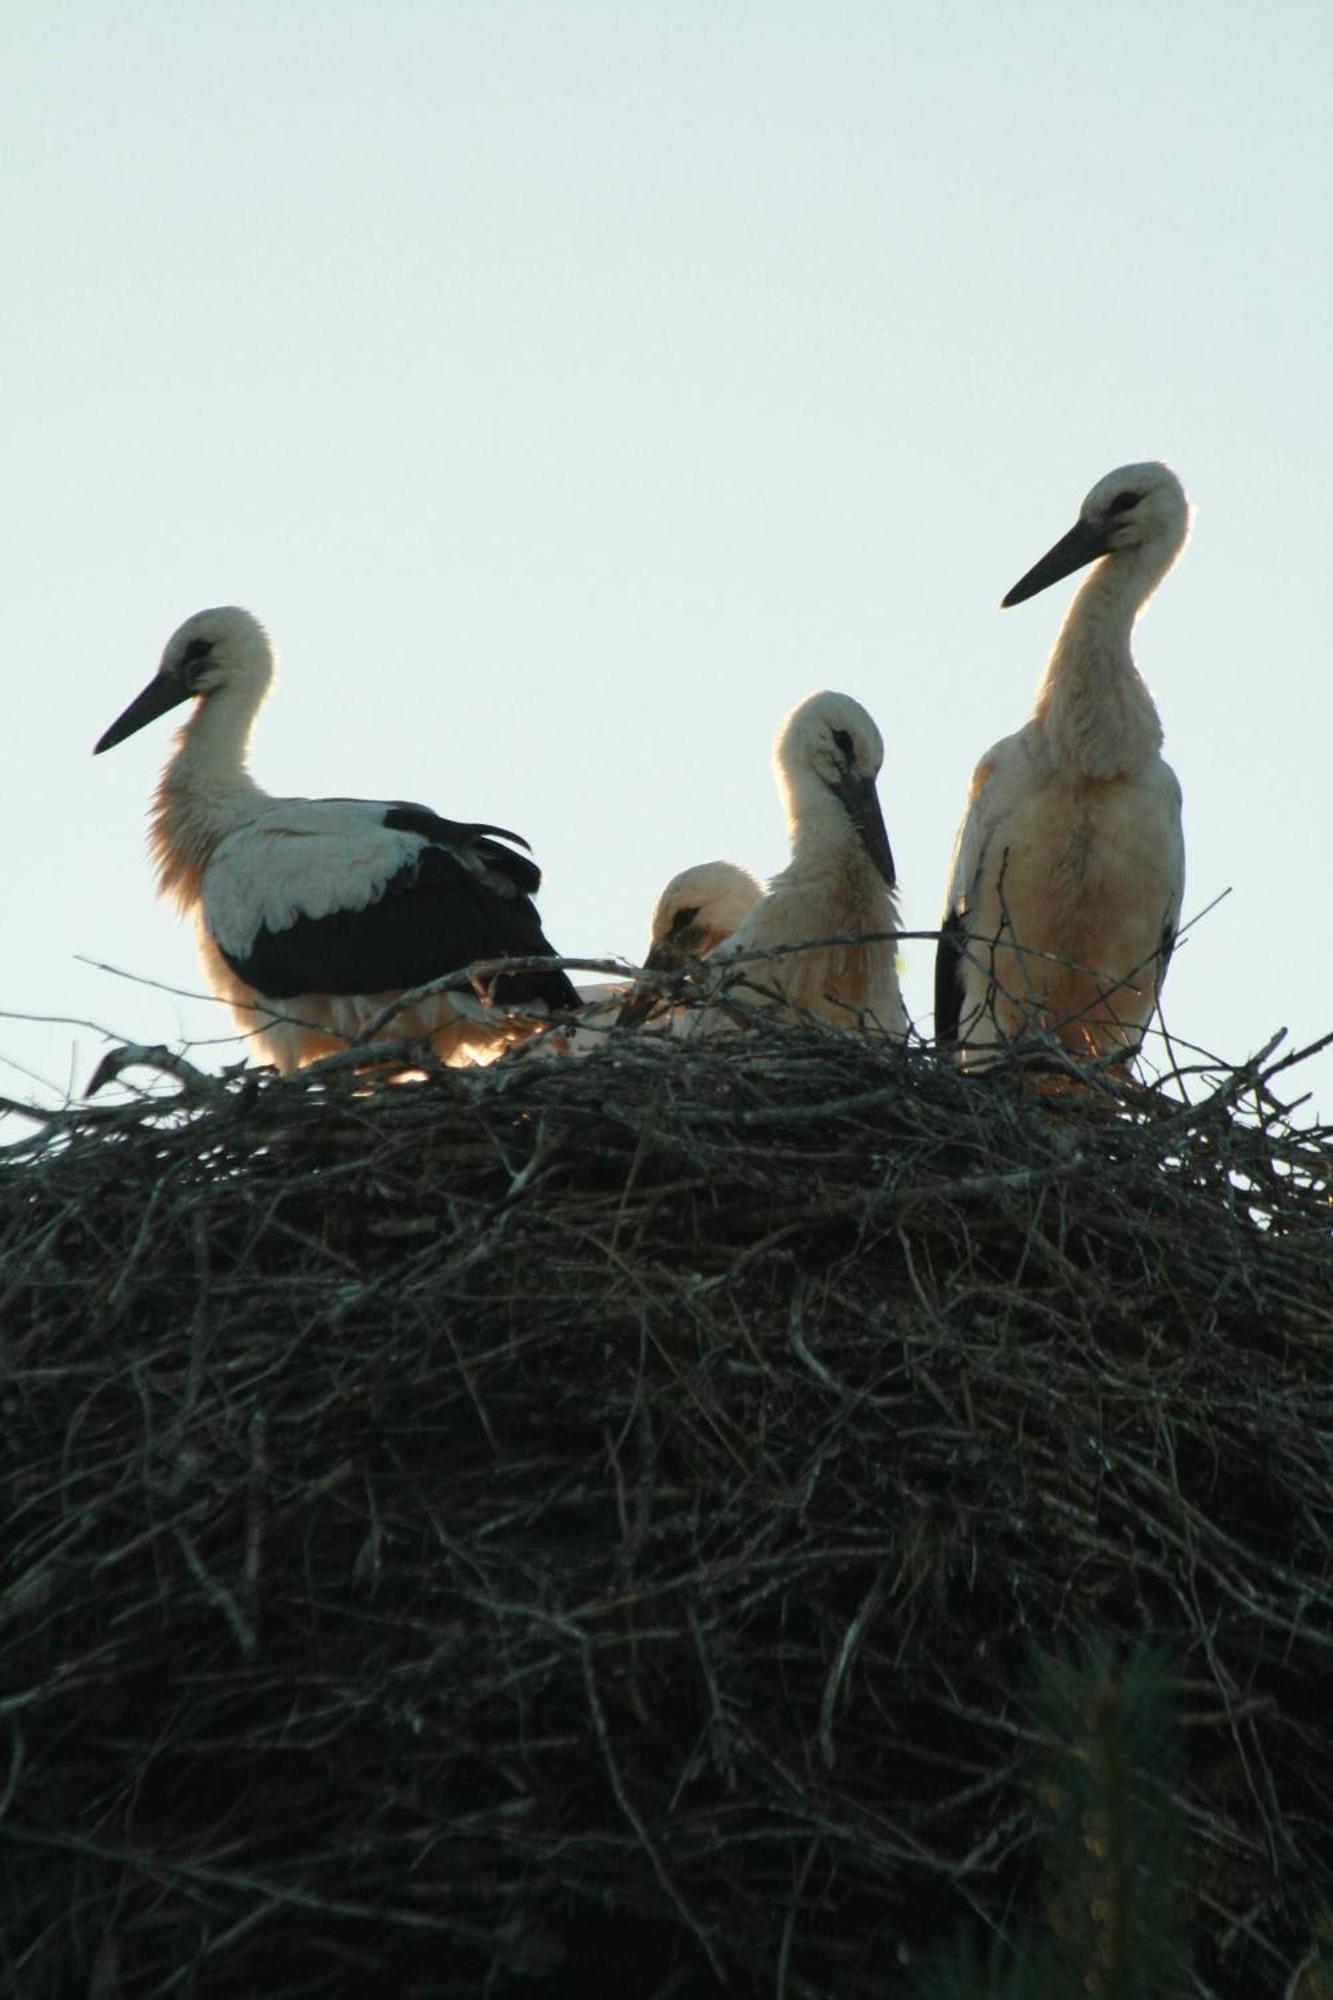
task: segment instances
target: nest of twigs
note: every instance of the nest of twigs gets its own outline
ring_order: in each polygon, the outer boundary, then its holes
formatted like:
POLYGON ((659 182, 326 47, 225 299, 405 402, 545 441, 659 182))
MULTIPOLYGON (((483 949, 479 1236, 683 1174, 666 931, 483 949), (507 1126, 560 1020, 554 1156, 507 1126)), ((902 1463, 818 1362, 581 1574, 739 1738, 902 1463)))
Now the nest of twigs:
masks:
POLYGON ((691 1044, 619 1034, 587 1061, 516 1060, 404 1082, 338 1061, 297 1078, 176 1076, 168 1094, 68 1112, 10 1153, 1 1181, 7 1528, 0 1650, 0 1983, 16 1996, 655 1995, 890 1996, 910 1992, 924 1953, 965 1926, 1000 1940, 1041 1913, 1025 1662, 1033 1645, 1153 1635, 1174 1664, 1183 1752, 1177 1802, 1194 1993, 1254 2000, 1296 1975, 1333 1895, 1332 1134, 1292 1130, 1254 1065, 1191 1106, 1174 1090, 1111 1081, 1051 1096, 1009 1073, 967 1078, 925 1054, 773 1023, 746 1036, 691 1044))

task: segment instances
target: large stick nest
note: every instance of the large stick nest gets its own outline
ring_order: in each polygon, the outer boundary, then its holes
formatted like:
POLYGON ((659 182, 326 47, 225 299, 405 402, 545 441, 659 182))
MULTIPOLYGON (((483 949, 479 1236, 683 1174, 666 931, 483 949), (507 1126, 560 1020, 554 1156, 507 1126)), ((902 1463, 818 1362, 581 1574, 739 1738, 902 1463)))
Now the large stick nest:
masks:
POLYGON ((922 1055, 772 1024, 743 1038, 695 1044, 619 1035, 586 1062, 519 1060, 404 1083, 338 1062, 298 1078, 178 1076, 171 1093, 72 1113, 11 1155, 0 1179, 7 1522, 0 1650, 1 1980, 17 1996, 626 1994, 900 1995, 934 1942, 970 1925, 985 1939, 1042 1917, 1027 1654, 1086 1634, 1167 1643, 1184 1736, 1180 1861, 1198 1995, 1280 1993, 1333 1897, 1333 1465, 1330 1133, 1293 1131, 1252 1069, 1225 1077, 1205 1103, 1122 1084, 1045 1096, 1011 1075, 966 1078, 922 1055))

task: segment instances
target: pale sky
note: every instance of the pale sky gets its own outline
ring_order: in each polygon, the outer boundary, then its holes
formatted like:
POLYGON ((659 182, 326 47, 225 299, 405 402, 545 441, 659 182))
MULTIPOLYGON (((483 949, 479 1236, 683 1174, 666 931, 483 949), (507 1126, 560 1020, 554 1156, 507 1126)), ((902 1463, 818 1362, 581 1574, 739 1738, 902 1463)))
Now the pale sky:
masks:
MULTIPOLYGON (((655 895, 677 868, 720 855, 772 874, 787 851, 768 755, 780 717, 812 687, 843 688, 874 713, 887 743, 881 793, 911 928, 935 926, 970 767, 993 739, 1022 724, 1073 582, 1002 614, 1000 596, 1070 524, 1086 488, 1121 461, 1165 458, 1197 506, 1194 537, 1141 624, 1137 647, 1185 793, 1189 914, 1231 891, 1178 952, 1165 993, 1172 1032, 1238 1062, 1284 1026, 1301 1042, 1333 1029, 1333 945, 1322 917, 1333 703, 1324 612, 1329 562, 1333 7, 1201 0, 1089 10, 1031 0, 935 4, 280 0, 256 4, 7 0, 0 23, 4 595, 0 623, 12 711, 0 747, 0 830, 8 850, 4 1009, 97 1022, 122 1039, 187 1046, 209 1066, 240 1055, 223 1010, 113 978, 80 956, 202 994, 191 929, 153 895, 143 818, 173 730, 165 721, 94 762, 90 745, 151 674, 170 631, 205 604, 244 603, 272 629, 283 665, 255 739, 254 774, 274 792, 403 797, 526 833, 545 872, 542 917, 561 951, 641 955, 655 895)), ((105 1044, 96 1030, 0 1018, 0 1094, 51 1101, 83 1088, 105 1044)), ((933 948, 904 948, 908 1008, 929 1015, 933 948)), ((1333 1058, 1302 1077, 1333 1117, 1333 1058)))

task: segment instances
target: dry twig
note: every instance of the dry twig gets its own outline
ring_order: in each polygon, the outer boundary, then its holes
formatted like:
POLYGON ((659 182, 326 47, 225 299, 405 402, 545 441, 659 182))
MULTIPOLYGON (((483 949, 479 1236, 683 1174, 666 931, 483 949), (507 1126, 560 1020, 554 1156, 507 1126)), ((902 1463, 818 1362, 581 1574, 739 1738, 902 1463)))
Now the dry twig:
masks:
POLYGON ((22 2000, 64 1991, 290 1996, 588 1991, 888 1996, 904 1991, 913 1958, 968 1917, 1004 1931, 1033 1890, 1035 1833, 1016 1690, 1029 1646, 1083 1633, 1165 1638, 1182 1673, 1197 1992, 1247 2000, 1303 1958, 1332 1885, 1333 1758, 1325 1718, 1333 1619, 1331 1134, 1293 1129, 1270 1092, 1289 1059, 1268 1048, 1191 1103, 1103 1072, 1094 1091, 1036 1099, 1017 1068, 971 1079, 916 1052, 768 1020, 736 1040, 686 1042, 614 1032, 591 1058, 387 1078, 410 1046, 333 1058, 298 1077, 207 1077, 163 1050, 122 1050, 106 1073, 150 1059, 178 1088, 50 1117, 0 1163, 7 1527, 0 1629, 2 1982, 22 2000))

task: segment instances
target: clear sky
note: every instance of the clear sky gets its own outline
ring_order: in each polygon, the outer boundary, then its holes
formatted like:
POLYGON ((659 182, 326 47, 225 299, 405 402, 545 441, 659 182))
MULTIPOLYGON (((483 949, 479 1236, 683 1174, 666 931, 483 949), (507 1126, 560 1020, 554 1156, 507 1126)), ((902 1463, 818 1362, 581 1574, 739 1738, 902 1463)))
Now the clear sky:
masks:
MULTIPOLYGON (((1072 584, 1001 614, 998 598, 1068 525, 1092 481, 1121 461, 1160 456, 1179 471, 1198 510, 1192 541, 1139 628, 1138 649, 1185 793, 1189 912, 1231 892, 1180 949, 1166 992, 1172 1031, 1238 1061, 1283 1026, 1304 1041, 1333 1028, 1333 946, 1324 913, 1333 713, 1328 638, 1333 12, 1326 1, 1132 0, 1102 11, 1032 0, 880 4, 616 0, 8 1, 0 17, 3 531, 7 578, 0 614, 10 716, 0 744, 0 831, 7 853, 1 1006, 236 1059, 229 1015, 84 966, 79 955, 201 994, 191 929, 152 894, 143 817, 172 729, 162 722, 94 763, 91 743, 151 674, 171 629, 204 604, 242 602, 271 627, 283 667, 256 736, 255 776, 276 792, 406 797, 525 832, 547 874, 540 907, 560 950, 639 955, 657 890, 678 867, 721 854, 771 874, 786 858, 769 745, 783 712, 814 686, 844 688, 873 711, 887 743, 881 793, 912 927, 936 924, 968 774, 981 750, 1023 721, 1072 584)), ((48 1098, 83 1088, 104 1044, 94 1030, 0 1018, 0 1093, 48 1098)), ((905 948, 908 1007, 929 1013, 932 948, 905 948)), ((1333 1061, 1304 1078, 1333 1117, 1333 1061)))

